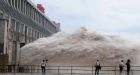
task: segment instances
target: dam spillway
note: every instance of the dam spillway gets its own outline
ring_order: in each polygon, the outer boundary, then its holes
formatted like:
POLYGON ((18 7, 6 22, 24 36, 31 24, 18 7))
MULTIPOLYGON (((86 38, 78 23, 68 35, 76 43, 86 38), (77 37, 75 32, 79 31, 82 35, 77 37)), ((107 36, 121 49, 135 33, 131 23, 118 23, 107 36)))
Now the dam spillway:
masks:
POLYGON ((40 64, 43 59, 48 59, 50 65, 89 65, 93 65, 97 59, 99 59, 102 65, 110 66, 114 65, 118 65, 119 61, 122 59, 126 62, 127 58, 131 60, 133 65, 140 65, 139 62, 139 57, 140 51, 139 44, 140 44, 139 40, 135 39, 130 39, 119 36, 111 35, 106 35, 95 32, 90 32, 85 28, 80 28, 80 29, 74 32, 70 33, 60 32, 56 34, 46 38, 41 38, 25 46, 21 49, 21 64, 30 64, 35 65, 40 64))

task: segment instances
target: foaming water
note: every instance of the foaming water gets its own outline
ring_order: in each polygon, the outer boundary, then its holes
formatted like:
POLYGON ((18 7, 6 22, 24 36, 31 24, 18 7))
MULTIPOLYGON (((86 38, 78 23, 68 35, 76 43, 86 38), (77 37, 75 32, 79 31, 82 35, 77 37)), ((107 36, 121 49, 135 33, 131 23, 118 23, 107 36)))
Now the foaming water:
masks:
POLYGON ((98 58, 101 61, 102 65, 117 65, 120 60, 122 59, 126 61, 127 59, 131 59, 132 63, 132 64, 139 65, 140 65, 140 61, 139 63, 140 57, 139 58, 140 52, 140 46, 139 48, 140 42, 137 40, 123 38, 119 36, 114 36, 104 35, 94 32, 89 32, 84 28, 82 28, 72 33, 68 33, 60 32, 50 37, 45 38, 41 38, 25 46, 21 49, 21 63, 24 64, 40 64, 40 63, 43 59, 47 59, 49 60, 49 64, 56 65, 93 65, 98 58))

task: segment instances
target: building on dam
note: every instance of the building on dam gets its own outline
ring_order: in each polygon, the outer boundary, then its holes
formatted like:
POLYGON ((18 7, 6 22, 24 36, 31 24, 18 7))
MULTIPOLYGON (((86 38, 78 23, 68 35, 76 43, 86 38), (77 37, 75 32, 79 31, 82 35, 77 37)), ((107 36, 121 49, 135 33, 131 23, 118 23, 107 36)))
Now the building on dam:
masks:
POLYGON ((52 21, 43 13, 29 0, 0 0, 0 62, 1 60, 0 64, 1 64, 3 59, 6 61, 2 63, 12 64, 15 65, 20 63, 21 62, 17 59, 20 59, 20 52, 21 54, 20 48, 24 45, 33 41, 39 38, 46 37, 51 35, 55 33, 60 31, 60 23, 56 23, 53 21, 52 21))

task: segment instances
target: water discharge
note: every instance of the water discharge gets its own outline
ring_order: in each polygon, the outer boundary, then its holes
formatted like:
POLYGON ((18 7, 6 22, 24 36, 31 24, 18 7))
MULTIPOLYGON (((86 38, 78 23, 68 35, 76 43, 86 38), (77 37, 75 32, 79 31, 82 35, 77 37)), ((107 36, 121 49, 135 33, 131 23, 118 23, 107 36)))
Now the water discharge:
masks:
POLYGON ((139 48, 140 43, 138 40, 128 39, 118 36, 105 35, 94 32, 90 32, 83 27, 78 30, 74 32, 70 33, 58 32, 60 33, 55 34, 50 37, 45 38, 41 38, 25 46, 21 49, 21 59, 20 59, 22 64, 30 64, 34 65, 36 64, 40 64, 43 59, 47 59, 49 60, 49 64, 54 65, 87 65, 89 66, 94 64, 97 59, 99 59, 103 66, 104 65, 117 65, 120 60, 122 59, 126 61, 127 59, 131 59, 133 65, 140 65, 140 56, 139 58, 140 52, 140 46, 139 48))

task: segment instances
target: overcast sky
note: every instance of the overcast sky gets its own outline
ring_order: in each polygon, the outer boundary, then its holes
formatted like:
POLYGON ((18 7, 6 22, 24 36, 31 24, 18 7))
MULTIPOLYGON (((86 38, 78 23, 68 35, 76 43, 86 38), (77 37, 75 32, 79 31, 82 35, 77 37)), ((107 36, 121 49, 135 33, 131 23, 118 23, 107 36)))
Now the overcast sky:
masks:
POLYGON ((139 35, 140 31, 140 0, 32 0, 34 4, 39 3, 40 3, 45 7, 46 11, 46 15, 52 20, 54 20, 61 23, 61 30, 63 31, 70 32, 82 26, 86 27, 88 30, 93 31, 107 33, 122 33, 135 34, 139 35))

